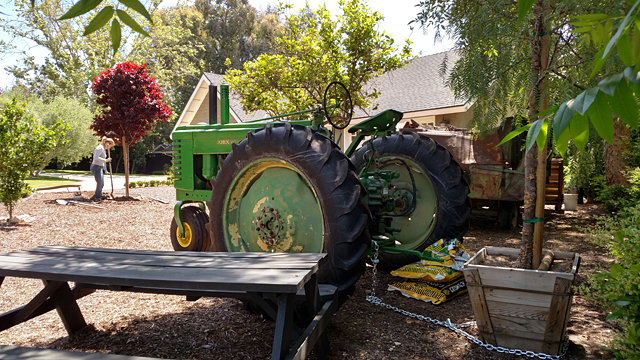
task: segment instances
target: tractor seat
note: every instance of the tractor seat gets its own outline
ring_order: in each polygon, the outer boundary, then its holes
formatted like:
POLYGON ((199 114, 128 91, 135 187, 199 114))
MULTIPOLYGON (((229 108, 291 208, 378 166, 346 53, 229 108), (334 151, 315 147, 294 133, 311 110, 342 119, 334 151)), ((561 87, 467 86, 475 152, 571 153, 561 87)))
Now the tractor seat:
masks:
POLYGON ((369 118, 349 128, 348 131, 350 133, 354 133, 360 130, 364 132, 371 131, 385 132, 395 128, 397 124, 403 117, 403 113, 399 111, 391 109, 388 109, 369 118))

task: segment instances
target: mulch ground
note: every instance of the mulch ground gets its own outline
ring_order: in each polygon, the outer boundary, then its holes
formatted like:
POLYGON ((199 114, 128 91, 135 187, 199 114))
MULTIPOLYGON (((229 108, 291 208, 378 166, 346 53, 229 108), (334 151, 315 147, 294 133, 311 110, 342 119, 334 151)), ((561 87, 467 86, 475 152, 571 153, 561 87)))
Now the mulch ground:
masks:
MULTIPOLYGON (((77 301, 89 326, 73 337, 68 336, 56 312, 51 312, 0 333, 0 344, 179 359, 269 359, 275 323, 243 310, 240 301, 233 299, 204 298, 192 303, 179 296, 98 291, 77 301)), ((48 245, 59 245, 172 251, 169 238, 169 228, 172 217, 175 194, 173 187, 131 189, 133 200, 92 203, 104 209, 74 204, 60 205, 55 199, 73 200, 73 193, 56 193, 36 194, 19 202, 16 215, 27 214, 36 218, 32 223, 15 225, 0 224, 0 253, 48 245)), ((520 357, 485 350, 445 328, 396 313, 390 310, 368 303, 364 298, 371 291, 372 271, 369 267, 358 283, 354 294, 333 317, 328 328, 332 359, 516 359, 520 357)), ((585 282, 584 271, 595 269, 612 261, 602 249, 588 242, 576 226, 593 226, 593 214, 601 213, 599 205, 581 205, 578 212, 563 212, 548 211, 545 229, 546 248, 580 253, 582 257, 579 282, 585 282)), ((566 359, 611 358, 601 347, 609 345, 613 325, 604 321, 606 315, 591 303, 575 294, 568 331, 571 342, 566 359)), ((378 273, 378 294, 385 302, 414 313, 442 320, 450 319, 455 324, 474 320, 467 294, 437 306, 386 291, 386 285, 398 279, 384 273, 378 273)), ((471 229, 465 237, 465 245, 471 254, 486 246, 519 247, 520 235, 518 231, 501 231, 490 219, 473 217, 471 229)), ((42 287, 41 281, 7 278, 0 289, 0 313, 27 303, 42 287)), ((477 328, 466 328, 472 335, 477 336, 477 328)), ((0 217, 9 215, 2 208, 0 217)), ((87 200, 92 193, 82 193, 87 200)))

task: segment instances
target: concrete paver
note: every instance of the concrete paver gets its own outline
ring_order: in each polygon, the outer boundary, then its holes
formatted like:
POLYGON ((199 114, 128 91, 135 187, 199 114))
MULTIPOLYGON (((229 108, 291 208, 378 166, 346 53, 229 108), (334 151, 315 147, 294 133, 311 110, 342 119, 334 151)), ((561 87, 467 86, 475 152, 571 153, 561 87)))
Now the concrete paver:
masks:
MULTIPOLYGON (((49 176, 63 178, 65 179, 78 180, 81 186, 80 191, 95 191, 96 187, 96 183, 92 174, 86 175, 81 174, 43 173, 42 176, 49 176)), ((141 181, 160 180, 168 180, 166 175, 161 176, 129 176, 129 182, 141 181)), ((124 189, 125 179, 125 175, 113 175, 113 190, 124 189)), ((109 174, 104 174, 104 182, 103 193, 111 193, 111 182, 109 174)), ((39 192, 66 192, 76 190, 73 188, 58 188, 60 189, 44 190, 39 190, 39 192)))

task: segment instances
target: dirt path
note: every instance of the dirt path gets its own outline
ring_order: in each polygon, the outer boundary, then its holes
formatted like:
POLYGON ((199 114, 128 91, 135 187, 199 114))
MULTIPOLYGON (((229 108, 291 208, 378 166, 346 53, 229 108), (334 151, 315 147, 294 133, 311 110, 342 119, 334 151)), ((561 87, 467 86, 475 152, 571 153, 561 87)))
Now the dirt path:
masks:
MULTIPOLYGON (((178 296, 123 293, 100 291, 80 300, 79 304, 90 327, 72 338, 68 337, 56 313, 52 312, 0 333, 0 344, 42 347, 165 358, 190 359, 269 359, 274 324, 244 311, 240 302, 232 299, 206 299, 190 302, 178 296)), ((14 226, 0 224, 0 252, 5 253, 49 244, 134 249, 171 250, 168 232, 175 195, 172 187, 131 189, 140 199, 126 202, 108 201, 100 203, 106 209, 97 209, 73 205, 57 205, 54 199, 71 199, 72 194, 37 194, 19 203, 18 214, 28 214, 37 218, 33 223, 14 226), (158 202, 153 198, 167 200, 169 204, 158 202)), ((399 314, 367 302, 364 296, 370 291, 372 271, 370 267, 357 284, 355 293, 333 318, 328 328, 331 345, 330 359, 515 359, 519 357, 486 351, 444 328, 399 314)), ((546 247, 557 250, 578 252, 583 256, 579 281, 584 281, 584 271, 593 269, 610 261, 603 250, 585 241, 577 226, 593 225, 592 214, 600 211, 596 205, 583 205, 574 213, 547 212, 546 247)), ((605 315, 583 298, 575 296, 569 326, 570 346, 567 359, 608 358, 599 347, 608 345, 612 326, 604 321, 605 315)), ((456 323, 473 321, 473 314, 466 294, 439 306, 435 306, 385 291, 386 285, 396 279, 386 273, 378 276, 378 293, 384 301, 411 312, 456 323)), ((487 219, 474 218, 464 244, 472 253, 487 245, 514 247, 519 245, 520 233, 500 231, 487 219)), ((7 278, 0 289, 0 313, 27 303, 42 287, 41 282, 7 278)), ((468 332, 478 335, 473 326, 468 332)), ((0 217, 8 215, 2 208, 0 217)), ((84 193, 86 199, 92 194, 84 193)))

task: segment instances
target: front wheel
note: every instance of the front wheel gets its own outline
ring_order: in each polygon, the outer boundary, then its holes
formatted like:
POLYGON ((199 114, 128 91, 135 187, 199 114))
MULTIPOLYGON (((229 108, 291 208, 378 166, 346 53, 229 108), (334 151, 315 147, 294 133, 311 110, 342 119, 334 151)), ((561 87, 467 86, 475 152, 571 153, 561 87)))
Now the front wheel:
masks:
POLYGON ((181 207, 181 216, 185 232, 185 236, 181 238, 175 218, 172 220, 170 229, 171 241, 173 247, 175 251, 208 251, 211 246, 211 242, 209 233, 206 228, 208 221, 207 213, 198 207, 192 206, 181 207))

